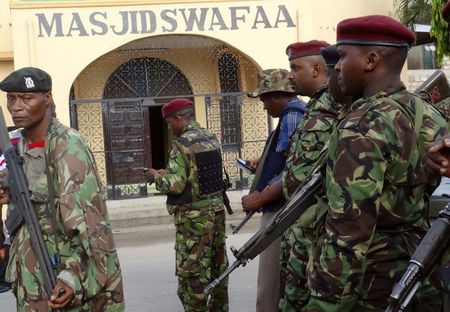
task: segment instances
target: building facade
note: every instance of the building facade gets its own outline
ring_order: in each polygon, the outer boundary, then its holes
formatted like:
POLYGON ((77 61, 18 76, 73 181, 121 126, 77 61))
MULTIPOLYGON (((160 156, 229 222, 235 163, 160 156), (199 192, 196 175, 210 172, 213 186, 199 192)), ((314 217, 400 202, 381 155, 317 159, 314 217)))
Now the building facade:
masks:
MULTIPOLYGON (((176 97, 187 97, 194 101, 197 121, 217 134, 222 144, 223 158, 236 187, 246 187, 249 178, 232 164, 236 157, 253 158, 259 155, 272 125, 258 100, 247 98, 246 93, 255 87, 257 71, 269 68, 289 68, 284 48, 292 42, 319 39, 334 43, 336 23, 345 18, 371 14, 392 15, 392 0, 319 0, 206 1, 166 0, 97 1, 85 0, 41 0, 0 1, 0 80, 14 69, 26 66, 41 67, 53 76, 53 91, 58 119, 81 131, 93 150, 110 198, 145 196, 148 191, 141 167, 164 168, 170 137, 160 111, 162 104, 176 97)), ((0 96, 0 106, 5 107, 5 98, 0 96)))

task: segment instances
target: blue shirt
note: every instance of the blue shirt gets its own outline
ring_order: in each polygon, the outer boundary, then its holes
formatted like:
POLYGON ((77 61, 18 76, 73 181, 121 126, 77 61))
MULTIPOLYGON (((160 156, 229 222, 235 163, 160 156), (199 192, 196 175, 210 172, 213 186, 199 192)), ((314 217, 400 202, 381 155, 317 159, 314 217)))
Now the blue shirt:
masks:
POLYGON ((300 99, 294 96, 289 101, 287 105, 283 110, 281 114, 282 118, 279 122, 281 123, 280 128, 277 145, 275 149, 277 153, 278 152, 285 153, 289 145, 290 137, 294 131, 300 123, 306 111, 306 103, 300 99), (294 107, 300 109, 301 111, 297 110, 289 109, 294 107), (283 116, 283 114, 287 110, 289 110, 288 113, 283 116))
MULTIPOLYGON (((268 146, 271 136, 267 139, 265 149, 268 149, 263 169, 255 189, 261 192, 267 185, 274 183, 277 180, 281 178, 283 169, 287 158, 286 151, 288 147, 291 135, 297 127, 303 117, 306 110, 304 102, 293 96, 289 101, 287 106, 283 110, 280 115, 280 119, 277 128, 271 135, 277 135, 276 140, 268 146)), ((267 204, 262 207, 262 212, 273 212, 279 209, 283 204, 285 200, 279 200, 267 204)))

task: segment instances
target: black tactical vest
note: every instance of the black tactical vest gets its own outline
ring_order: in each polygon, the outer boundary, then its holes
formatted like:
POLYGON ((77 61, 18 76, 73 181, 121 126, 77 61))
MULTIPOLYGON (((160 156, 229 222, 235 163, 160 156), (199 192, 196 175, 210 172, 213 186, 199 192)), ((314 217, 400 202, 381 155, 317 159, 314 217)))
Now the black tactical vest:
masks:
POLYGON ((189 204, 196 201, 221 195, 223 189, 222 160, 218 141, 214 135, 202 128, 196 128, 187 131, 180 136, 174 139, 174 143, 179 148, 185 159, 187 174, 188 177, 185 188, 181 194, 168 194, 166 203, 172 205, 189 204))

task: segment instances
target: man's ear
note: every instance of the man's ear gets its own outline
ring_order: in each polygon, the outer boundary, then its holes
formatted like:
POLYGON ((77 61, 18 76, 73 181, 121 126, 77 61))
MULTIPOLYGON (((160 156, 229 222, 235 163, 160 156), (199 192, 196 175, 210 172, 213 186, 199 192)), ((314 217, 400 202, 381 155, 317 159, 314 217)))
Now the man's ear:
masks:
POLYGON ((46 101, 46 106, 49 106, 52 101, 52 92, 50 91, 46 93, 45 92, 45 96, 44 94, 46 101))
POLYGON ((319 64, 314 64, 312 67, 312 76, 313 78, 317 78, 320 74, 320 69, 321 69, 319 64))
POLYGON ((381 60, 381 56, 380 55, 377 51, 372 50, 368 52, 365 57, 365 71, 370 71, 374 70, 380 61, 381 60))

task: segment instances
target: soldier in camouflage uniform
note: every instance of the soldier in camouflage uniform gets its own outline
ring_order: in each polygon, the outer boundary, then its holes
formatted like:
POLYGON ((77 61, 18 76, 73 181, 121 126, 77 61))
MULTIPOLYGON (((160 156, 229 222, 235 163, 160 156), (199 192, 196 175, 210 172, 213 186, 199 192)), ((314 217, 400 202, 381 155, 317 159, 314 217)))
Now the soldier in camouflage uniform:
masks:
MULTIPOLYGON (((300 95, 307 96, 311 98, 307 105, 308 110, 303 121, 296 129, 291 139, 291 143, 282 180, 272 185, 261 193, 256 203, 250 203, 254 205, 266 203, 282 197, 285 192, 285 198, 289 198, 314 168, 323 148, 335 126, 341 106, 332 99, 326 83, 327 78, 325 61, 319 50, 329 46, 326 42, 315 40, 307 42, 298 42, 287 47, 286 52, 289 57, 291 70, 290 77, 292 83, 300 95)), ((280 272, 282 299, 279 306, 282 311, 295 311, 301 308, 307 301, 309 297, 309 291, 306 285, 306 271, 308 260, 308 254, 299 224, 295 224, 283 234, 280 261, 280 272), (291 248, 295 248, 295 253, 291 254, 291 248)), ((309 215, 315 211, 314 205, 308 211, 309 215)), ((315 223, 308 225, 314 229, 315 223)))
MULTIPOLYGON (((450 178, 450 135, 446 135, 445 137, 440 138, 428 146, 427 150, 427 154, 425 160, 429 168, 433 170, 437 173, 450 178)), ((448 126, 450 121, 450 99, 448 98, 439 103, 438 107, 444 114, 447 120, 448 126)), ((448 1, 442 9, 442 17, 450 24, 450 1, 448 1)))
MULTIPOLYGON (((17 311, 51 311, 52 308, 67 311, 124 311, 124 302, 121 271, 106 208, 104 194, 93 156, 87 144, 76 131, 61 124, 53 115, 52 109, 51 78, 47 73, 39 69, 28 67, 13 72, 0 83, 0 90, 7 92, 7 107, 16 126, 23 127, 22 136, 17 148, 24 161, 23 168, 27 178, 32 201, 38 217, 44 240, 57 276, 57 283, 49 299, 44 287, 42 272, 38 267, 37 260, 30 246, 30 235, 27 226, 23 226, 13 235, 6 278, 13 283, 13 291, 17 298, 17 311)), ((11 203, 8 208, 8 217, 14 215, 16 209, 11 203)), ((6 202, 6 192, 2 188, 1 193, 2 202, 6 202)))
POLYGON ((167 206, 169 213, 174 215, 176 230, 175 250, 176 254, 176 274, 178 278, 178 295, 186 311, 228 311, 228 296, 227 289, 228 279, 224 279, 213 291, 210 298, 204 292, 205 287, 227 269, 228 263, 225 244, 225 214, 222 197, 223 180, 222 175, 222 164, 220 152, 220 145, 215 135, 200 126, 194 119, 194 111, 192 102, 186 99, 176 99, 164 105, 162 109, 162 114, 175 137, 173 141, 167 166, 165 170, 148 169, 147 174, 150 181, 155 180, 157 190, 167 195, 167 206))
MULTIPOLYGON (((280 179, 285 164, 290 137, 300 122, 306 110, 304 102, 295 95, 295 91, 288 78, 289 71, 282 69, 267 69, 259 73, 257 90, 247 95, 251 97, 259 97, 264 104, 264 108, 271 117, 280 118, 277 127, 268 137, 250 190, 250 194, 243 197, 242 200, 244 209, 247 208, 246 203, 255 199, 269 185, 280 179)), ((257 287, 256 312, 276 311, 280 300, 279 279, 279 258, 281 238, 278 238, 259 255, 259 261, 257 287)), ((262 213, 260 224, 263 228, 273 216, 286 202, 282 199, 257 207, 262 213)))
MULTIPOLYGON (((326 61, 327 73, 327 81, 328 89, 319 91, 320 96, 313 96, 308 106, 310 112, 305 123, 296 134, 297 138, 293 137, 290 160, 288 160, 283 181, 283 190, 286 197, 292 196, 296 189, 308 176, 317 165, 332 133, 336 127, 340 116, 344 114, 346 106, 350 100, 342 94, 337 82, 336 73, 333 68, 339 58, 337 54, 336 46, 330 46, 319 50, 326 61)), ((285 300, 279 308, 283 311, 299 311, 304 304, 309 300, 310 293, 307 283, 308 271, 312 269, 312 259, 316 242, 319 234, 323 231, 324 215, 325 211, 315 204, 305 211, 296 222, 285 233, 286 250, 284 255, 286 263, 286 277, 285 300)))
MULTIPOLYGON (((390 17, 374 15, 341 21, 337 27, 337 43, 340 60, 336 66, 339 81, 344 93, 351 96, 354 101, 347 116, 340 122, 337 130, 330 139, 326 164, 326 195, 328 202, 325 225, 326 231, 319 239, 313 261, 314 269, 308 279, 312 296, 303 311, 384 311, 390 292, 403 273, 413 252, 426 228, 426 200, 438 183, 425 169, 422 160, 425 144, 446 133, 446 123, 440 113, 417 96, 406 91, 399 76, 407 55, 408 48, 415 40, 414 33, 390 17)), ((423 287, 410 308, 417 311, 439 311, 442 300, 433 288, 423 287)))

